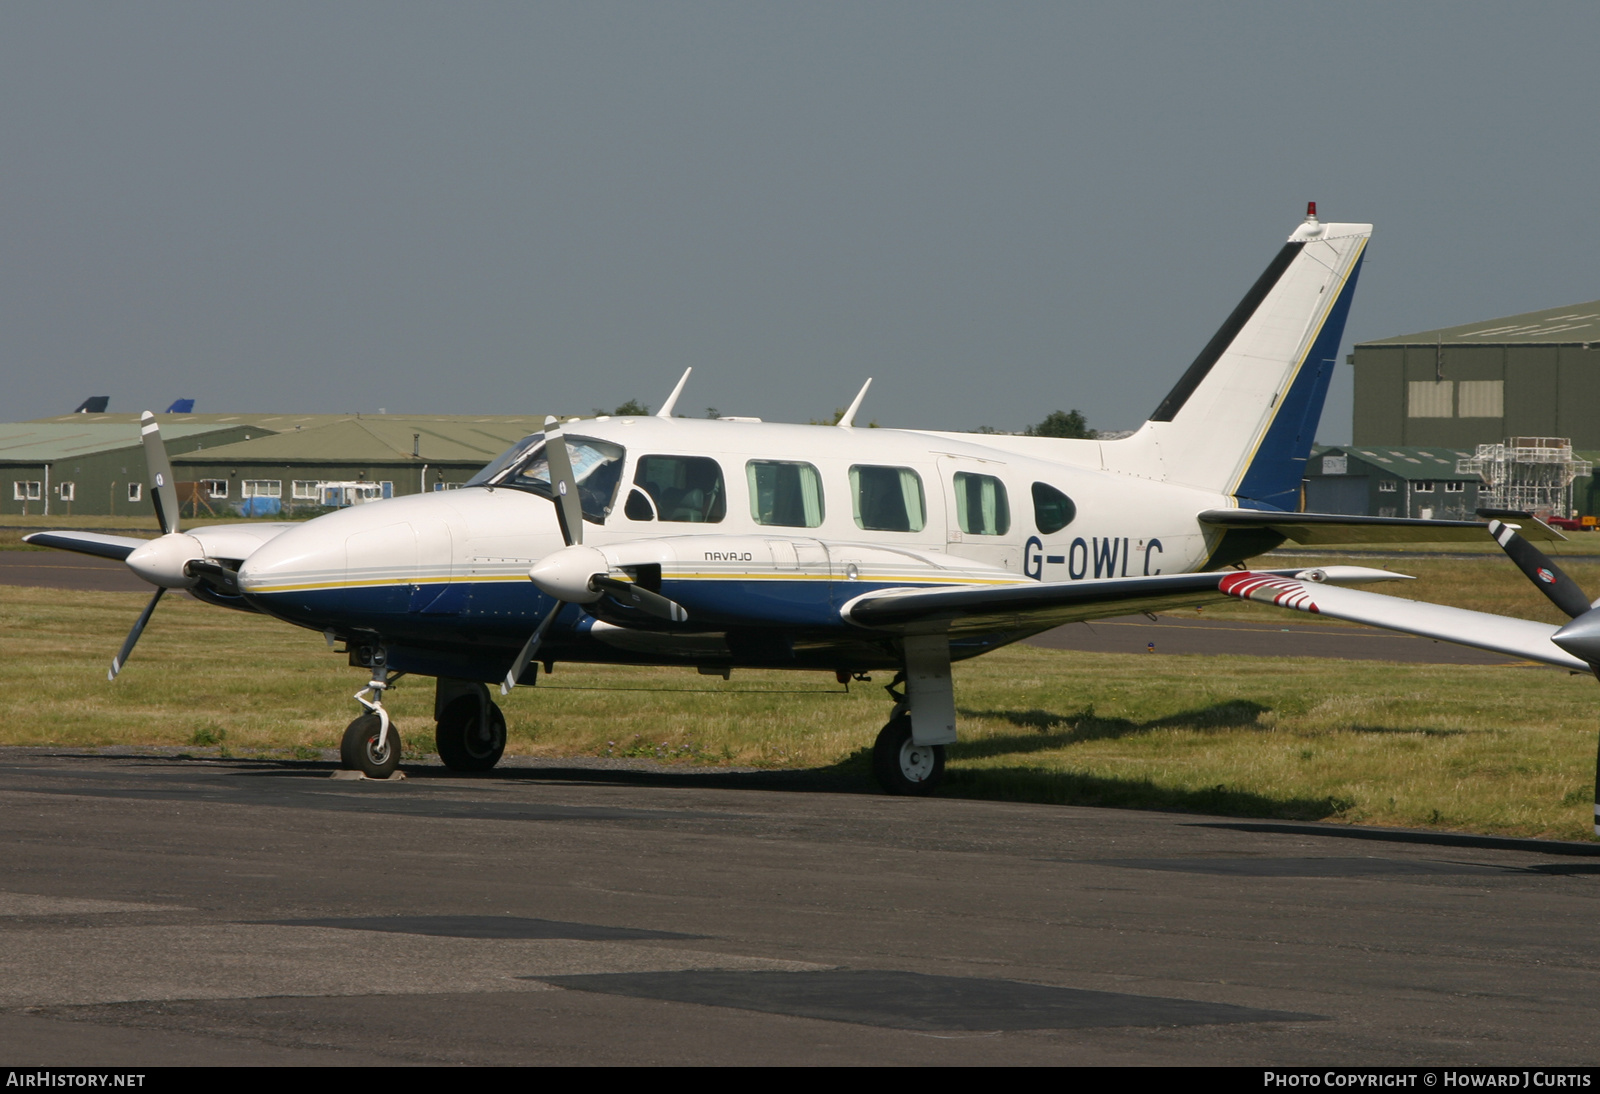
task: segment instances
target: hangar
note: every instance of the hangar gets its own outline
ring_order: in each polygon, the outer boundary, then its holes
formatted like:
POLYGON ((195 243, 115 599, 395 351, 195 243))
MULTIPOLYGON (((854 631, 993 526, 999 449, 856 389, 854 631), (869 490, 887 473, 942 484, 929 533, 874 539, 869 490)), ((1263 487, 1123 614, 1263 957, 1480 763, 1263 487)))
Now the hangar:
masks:
POLYGON ((1352 436, 1355 447, 1441 446, 1468 450, 1514 437, 1562 437, 1578 451, 1600 450, 1600 300, 1356 344, 1349 360, 1355 370, 1355 405, 1352 436))
MULTIPOLYGON (((177 479, 194 487, 181 489, 186 515, 236 517, 243 510, 304 515, 323 510, 313 485, 328 480, 376 484, 378 496, 456 487, 519 438, 542 427, 543 416, 430 415, 206 414, 180 413, 157 415, 177 479)), ((0 424, 0 515, 127 516, 153 521, 137 413, 72 413, 25 423, 0 424)))

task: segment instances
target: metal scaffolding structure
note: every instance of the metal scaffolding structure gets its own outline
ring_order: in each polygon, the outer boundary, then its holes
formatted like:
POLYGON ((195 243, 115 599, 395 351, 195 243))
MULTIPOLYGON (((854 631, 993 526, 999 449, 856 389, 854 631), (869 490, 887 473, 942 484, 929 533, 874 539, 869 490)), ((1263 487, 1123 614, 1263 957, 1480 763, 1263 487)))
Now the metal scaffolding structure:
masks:
POLYGON ((1573 456, 1570 438, 1514 437, 1498 444, 1478 444, 1475 456, 1457 461, 1457 472, 1463 474, 1478 473, 1485 485, 1479 496, 1480 507, 1530 512, 1542 516, 1568 517, 1576 515, 1572 504, 1574 479, 1591 476, 1592 463, 1573 456))

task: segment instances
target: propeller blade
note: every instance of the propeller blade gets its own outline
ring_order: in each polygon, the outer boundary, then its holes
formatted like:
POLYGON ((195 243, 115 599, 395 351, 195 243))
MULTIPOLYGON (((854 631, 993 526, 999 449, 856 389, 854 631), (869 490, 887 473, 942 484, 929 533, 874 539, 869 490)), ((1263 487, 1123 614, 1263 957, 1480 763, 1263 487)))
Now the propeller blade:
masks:
POLYGON ((129 657, 149 620, 156 606, 166 591, 164 587, 157 586, 153 596, 133 626, 115 658, 108 673, 108 681, 114 681, 129 657))
POLYGON ((1550 558, 1518 533, 1515 527, 1493 519, 1488 527, 1491 534, 1511 559, 1547 598, 1574 620, 1590 611, 1591 605, 1586 595, 1550 558))
POLYGON ((636 583, 596 574, 590 581, 591 588, 597 591, 604 591, 625 604, 639 609, 669 622, 680 623, 687 620, 689 614, 681 605, 659 594, 643 588, 636 583))
POLYGON ((583 540, 583 526, 582 509, 569 452, 564 437, 556 418, 548 417, 545 422, 546 454, 557 511, 563 537, 568 546, 581 545, 583 540))
POLYGON ((565 605, 562 601, 557 600, 551 609, 540 622, 528 641, 519 653, 510 670, 501 684, 501 694, 506 695, 517 686, 517 682, 538 651, 545 633, 549 626, 565 605))
POLYGON ((151 486, 151 496, 158 520, 164 533, 169 534, 179 531, 179 507, 171 468, 164 445, 160 437, 159 426, 153 414, 147 411, 141 415, 141 432, 151 486))

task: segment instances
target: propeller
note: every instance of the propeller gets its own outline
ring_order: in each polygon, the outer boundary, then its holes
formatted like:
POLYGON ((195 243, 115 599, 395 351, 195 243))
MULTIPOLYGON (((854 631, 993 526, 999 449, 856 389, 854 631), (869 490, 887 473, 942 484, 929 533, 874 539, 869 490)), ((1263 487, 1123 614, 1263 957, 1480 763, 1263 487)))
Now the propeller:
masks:
POLYGON ((555 601, 518 654, 501 685, 502 696, 511 691, 534 658, 552 621, 568 603, 589 604, 608 594, 627 605, 672 622, 685 622, 688 613, 682 606, 635 583, 609 576, 610 563, 600 551, 583 546, 583 519, 581 502, 565 438, 554 416, 545 421, 545 453, 560 530, 566 546, 543 559, 530 570, 530 580, 555 601))
MULTIPOLYGON (((216 574, 200 571, 206 566, 204 549, 198 540, 179 531, 179 507, 171 467, 155 416, 146 410, 141 416, 141 436, 151 488, 150 497, 163 534, 130 553, 125 561, 137 575, 156 586, 156 591, 133 626, 108 670, 108 681, 114 681, 127 661, 163 595, 170 588, 191 588, 202 581, 217 585, 216 574)), ((222 569, 210 563, 211 569, 222 569)))
MULTIPOLYGON (((1492 519, 1488 527, 1491 534, 1510 558, 1544 595, 1573 620, 1551 636, 1551 641, 1565 651, 1589 663, 1592 672, 1600 679, 1600 608, 1594 607, 1576 583, 1543 552, 1519 534, 1516 525, 1492 519)), ((1595 799, 1595 832, 1600 837, 1600 743, 1597 744, 1595 799)))

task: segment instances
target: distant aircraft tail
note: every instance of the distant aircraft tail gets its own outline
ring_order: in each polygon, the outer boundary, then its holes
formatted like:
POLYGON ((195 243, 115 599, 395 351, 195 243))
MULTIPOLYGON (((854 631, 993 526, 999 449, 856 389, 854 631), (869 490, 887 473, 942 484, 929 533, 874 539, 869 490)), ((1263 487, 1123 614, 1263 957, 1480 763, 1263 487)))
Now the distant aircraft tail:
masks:
POLYGON ((1144 425, 1129 437, 1101 444, 1106 468, 1234 495, 1242 508, 1297 509, 1301 481, 1327 393, 1371 224, 1321 224, 1311 203, 1308 216, 1144 425))

